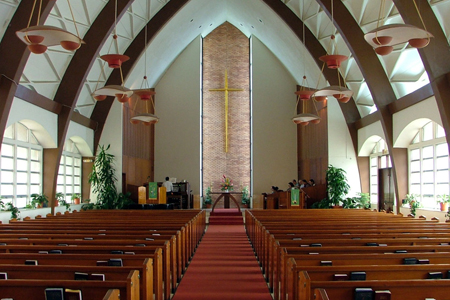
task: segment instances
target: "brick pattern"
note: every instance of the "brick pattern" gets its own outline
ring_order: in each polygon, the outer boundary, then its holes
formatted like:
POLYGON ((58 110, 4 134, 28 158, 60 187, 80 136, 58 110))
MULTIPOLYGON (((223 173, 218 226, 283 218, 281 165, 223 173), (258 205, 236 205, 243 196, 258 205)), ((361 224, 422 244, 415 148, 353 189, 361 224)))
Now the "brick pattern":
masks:
MULTIPOLYGON (((249 61, 249 39, 230 23, 224 23, 204 38, 203 47, 203 191, 212 183, 214 192, 219 191, 222 175, 226 175, 233 180, 235 192, 240 192, 243 186, 250 186, 250 95, 249 90, 250 84, 249 61), (212 92, 210 89, 223 88, 225 84, 225 69, 228 73, 228 84, 229 88, 243 89, 244 91, 229 92, 228 137, 228 153, 225 152, 225 92, 212 92)), ((229 206, 234 206, 232 201, 229 206)), ((220 203, 218 207, 224 206, 220 203)), ((241 197, 236 197, 239 201, 241 197)))

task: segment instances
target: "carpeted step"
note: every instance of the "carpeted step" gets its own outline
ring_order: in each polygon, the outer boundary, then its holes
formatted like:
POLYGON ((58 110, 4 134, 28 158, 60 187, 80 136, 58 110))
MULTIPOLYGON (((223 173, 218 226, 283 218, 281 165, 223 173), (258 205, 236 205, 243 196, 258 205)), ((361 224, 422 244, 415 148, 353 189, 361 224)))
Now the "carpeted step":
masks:
POLYGON ((209 225, 243 225, 243 220, 242 216, 214 216, 209 218, 209 225))
POLYGON ((216 209, 210 213, 210 216, 242 216, 242 212, 241 212, 237 209, 216 209))

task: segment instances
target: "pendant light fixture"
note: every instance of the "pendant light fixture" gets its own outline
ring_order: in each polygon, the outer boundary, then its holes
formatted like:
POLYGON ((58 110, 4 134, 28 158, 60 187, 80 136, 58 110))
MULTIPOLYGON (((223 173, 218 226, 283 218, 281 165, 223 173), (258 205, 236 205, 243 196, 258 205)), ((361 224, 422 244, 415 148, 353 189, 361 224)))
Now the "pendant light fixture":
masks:
POLYGON ((32 11, 31 11, 27 27, 16 32, 17 37, 24 42, 32 53, 39 54, 46 52, 47 48, 53 46, 60 45, 65 49, 69 51, 74 51, 80 48, 84 41, 80 38, 78 30, 70 3, 70 0, 67 0, 77 35, 75 35, 67 31, 57 27, 46 25, 39 25, 42 6, 42 0, 40 0, 39 7, 37 14, 37 22, 35 26, 30 26, 36 6, 38 0, 34 0, 32 11))
POLYGON ((118 46, 117 39, 118 38, 116 29, 117 25, 117 0, 115 2, 115 16, 114 23, 113 38, 110 45, 108 50, 108 54, 100 56, 100 58, 105 61, 103 68, 107 62, 109 67, 115 69, 119 69, 121 78, 121 85, 111 85, 105 86, 101 88, 97 88, 100 77, 103 72, 99 72, 99 78, 97 81, 97 85, 95 90, 92 94, 93 98, 98 101, 102 101, 106 99, 107 96, 111 96, 116 97, 119 102, 124 103, 128 102, 133 93, 134 92, 124 86, 123 74, 121 66, 123 62, 129 60, 129 56, 118 54, 109 54, 109 52, 113 46, 118 50, 118 46))
POLYGON ((414 48, 422 48, 427 46, 430 42, 431 38, 433 35, 426 30, 426 27, 415 0, 413 2, 423 27, 423 29, 407 24, 391 24, 380 26, 380 20, 382 19, 382 15, 385 9, 385 0, 381 0, 378 20, 377 23, 377 28, 365 34, 365 39, 374 49, 376 53, 383 56, 391 53, 396 45, 407 43, 414 48))

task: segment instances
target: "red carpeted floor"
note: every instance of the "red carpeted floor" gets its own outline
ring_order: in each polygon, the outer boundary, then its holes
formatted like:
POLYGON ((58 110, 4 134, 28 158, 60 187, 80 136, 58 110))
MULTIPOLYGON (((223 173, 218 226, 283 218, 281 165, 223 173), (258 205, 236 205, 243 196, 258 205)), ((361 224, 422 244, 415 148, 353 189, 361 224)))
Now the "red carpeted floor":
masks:
POLYGON ((210 225, 207 230, 174 296, 173 300, 212 300, 216 299, 225 300, 271 300, 272 298, 245 232, 243 225, 210 225))

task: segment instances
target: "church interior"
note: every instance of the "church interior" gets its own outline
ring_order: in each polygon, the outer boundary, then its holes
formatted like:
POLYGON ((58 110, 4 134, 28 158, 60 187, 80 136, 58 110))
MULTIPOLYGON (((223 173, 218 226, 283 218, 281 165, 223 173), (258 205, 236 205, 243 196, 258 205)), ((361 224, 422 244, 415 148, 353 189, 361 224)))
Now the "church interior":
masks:
MULTIPOLYGON (((128 197, 137 205, 174 201, 178 210, 148 212, 155 221, 147 220, 143 212, 136 213, 135 218, 160 230, 174 248, 171 262, 166 249, 152 258, 156 269, 151 292, 137 279, 142 299, 184 299, 174 293, 202 237, 212 249, 224 233, 239 250, 241 241, 233 240, 233 236, 249 239, 264 275, 261 299, 265 299, 267 286, 273 299, 329 299, 346 299, 334 283, 320 285, 314 282, 330 280, 300 268, 303 255, 312 254, 311 245, 323 247, 318 264, 337 270, 333 274, 350 274, 360 270, 329 265, 327 242, 316 239, 319 229, 297 233, 289 224, 300 227, 313 225, 315 217, 324 220, 317 228, 332 226, 328 222, 361 223, 361 235, 376 236, 375 223, 385 226, 410 226, 418 241, 391 245, 393 235, 377 242, 396 253, 417 245, 426 248, 425 239, 435 228, 441 235, 433 236, 445 249, 446 222, 450 214, 449 141, 446 134, 450 129, 450 23, 445 16, 450 13, 450 0, 36 0, 0 0, 0 135, 0 222, 7 227, 11 218, 39 222, 58 215, 102 231, 102 226, 71 212, 103 201, 92 184, 92 171, 103 149, 111 160, 114 191, 128 197), (367 210, 324 210, 320 216, 310 208, 329 196, 327 173, 333 167, 343 170, 347 179, 346 201, 367 195, 367 210), (293 179, 315 181, 315 186, 303 190, 295 200, 287 192, 293 179), (159 187, 167 176, 173 184, 173 190, 150 199, 150 187, 159 187), (241 215, 245 221, 245 232, 214 228, 203 237, 206 225, 212 221, 216 226, 241 225, 241 215), (277 258, 276 240, 284 241, 287 235, 290 241, 283 244, 290 258, 277 258), (40 195, 48 199, 44 208, 33 208, 40 195), (175 223, 170 229, 161 226, 169 219, 175 223), (204 210, 212 199, 213 208, 204 210), (271 187, 278 187, 280 191, 272 193, 271 187), (20 215, 12 218, 13 209, 20 215), (301 287, 307 280, 310 288, 301 287)), ((417 255, 413 264, 430 264, 426 274, 444 272, 431 264, 446 264, 445 259, 417 255)), ((105 224, 126 221, 134 224, 129 214, 105 216, 101 211, 89 211, 105 224)), ((364 283, 356 287, 348 283, 353 298, 364 299, 364 283)), ((389 299, 386 293, 375 294, 382 283, 373 283, 373 299, 389 299)), ((421 293, 399 288, 398 294, 425 299, 421 293)), ((154 247, 158 241, 146 240, 144 246, 154 247)), ((436 290, 446 292, 444 284, 436 283, 436 290)), ((360 239, 360 233, 350 233, 354 241, 360 239)), ((357 246, 333 236, 343 245, 357 246)), ((242 299, 253 299, 241 290, 242 299)), ((120 292, 110 291, 111 300, 120 292)), ((401 274, 410 281, 417 277, 401 274)), ((338 264, 342 256, 331 259, 338 264)), ((210 285, 212 290, 226 287, 210 285)), ((66 227, 61 219, 56 226, 66 227)), ((0 239, 0 248, 8 245, 0 239)), ((0 279, 0 289, 7 286, 0 279)))

